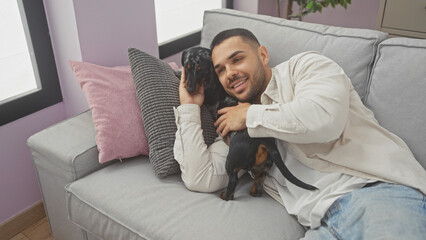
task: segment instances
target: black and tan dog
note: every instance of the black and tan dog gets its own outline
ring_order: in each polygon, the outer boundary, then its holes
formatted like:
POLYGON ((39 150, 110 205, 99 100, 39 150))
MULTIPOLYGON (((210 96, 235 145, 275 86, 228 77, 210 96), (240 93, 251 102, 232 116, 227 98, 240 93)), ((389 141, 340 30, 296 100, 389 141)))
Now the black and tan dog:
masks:
MULTIPOLYGON (((254 183, 250 193, 253 196, 261 196, 263 191, 263 183, 273 163, 275 163, 285 178, 297 186, 310 190, 316 190, 317 188, 311 185, 305 183, 296 178, 288 169, 283 162, 276 146, 274 138, 251 138, 246 130, 230 133, 229 153, 228 153, 225 166, 229 178, 229 182, 225 192, 222 191, 221 198, 225 200, 232 200, 234 197, 234 192, 239 180, 238 173, 241 170, 251 171, 254 176, 254 183)), ((217 118, 217 111, 222 108, 237 105, 238 100, 228 95, 223 88, 213 68, 210 49, 200 47, 188 48, 183 52, 181 60, 185 70, 186 80, 186 88, 189 93, 194 93, 200 86, 204 85, 204 104, 209 109, 216 120, 217 118)))

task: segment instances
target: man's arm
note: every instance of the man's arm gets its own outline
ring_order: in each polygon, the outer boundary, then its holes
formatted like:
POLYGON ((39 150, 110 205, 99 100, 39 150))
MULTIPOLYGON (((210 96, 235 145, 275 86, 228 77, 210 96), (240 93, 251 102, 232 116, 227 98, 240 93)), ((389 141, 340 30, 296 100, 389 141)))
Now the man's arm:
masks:
MULTIPOLYGON (((290 101, 284 102, 281 100, 277 103, 270 105, 252 105, 249 109, 246 116, 246 122, 249 134, 253 137, 273 137, 293 143, 318 143, 331 141, 340 137, 346 125, 349 111, 349 104, 351 85, 350 80, 339 65, 333 61, 317 53, 309 53, 289 61, 288 70, 287 75, 281 77, 291 78, 293 87, 292 91, 293 96, 290 101)), ((284 90, 281 88, 279 95, 284 96, 284 90)), ((277 81, 284 81, 284 79, 277 79, 277 81)))
MULTIPOLYGON (((338 138, 341 134, 346 124, 349 107, 349 101, 351 84, 349 79, 341 68, 333 61, 317 53, 310 53, 289 62, 287 75, 283 76, 279 76, 288 79, 277 79, 277 81, 288 81, 290 78, 294 85, 291 93, 293 96, 290 101, 285 102, 281 99, 276 103, 269 105, 259 105, 241 104, 237 106, 221 109, 219 114, 223 114, 215 124, 218 128, 218 132, 222 132, 222 135, 226 135, 230 131, 237 131, 247 128, 251 137, 272 137, 295 143, 312 143, 327 142, 338 138)), ((278 94, 282 96, 283 92, 278 94)))
POLYGON ((204 100, 204 88, 200 87, 198 92, 192 95, 187 92, 185 86, 185 76, 183 70, 179 90, 181 106, 174 109, 177 128, 176 136, 174 146, 174 155, 180 166, 182 173, 182 179, 186 187, 190 190, 204 192, 213 192, 225 188, 228 181, 228 177, 226 173, 225 166, 226 157, 228 152, 228 147, 220 137, 209 147, 206 145, 202 134, 200 114, 200 107, 204 100))

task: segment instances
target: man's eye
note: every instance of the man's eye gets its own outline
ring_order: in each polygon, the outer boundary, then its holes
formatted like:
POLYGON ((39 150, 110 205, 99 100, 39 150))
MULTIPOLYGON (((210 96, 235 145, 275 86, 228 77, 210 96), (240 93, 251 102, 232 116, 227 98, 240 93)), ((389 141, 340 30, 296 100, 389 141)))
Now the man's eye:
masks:
POLYGON ((235 63, 239 62, 242 58, 240 57, 236 58, 234 58, 233 61, 235 63))
POLYGON ((222 73, 223 72, 223 68, 220 68, 216 71, 218 75, 222 73))

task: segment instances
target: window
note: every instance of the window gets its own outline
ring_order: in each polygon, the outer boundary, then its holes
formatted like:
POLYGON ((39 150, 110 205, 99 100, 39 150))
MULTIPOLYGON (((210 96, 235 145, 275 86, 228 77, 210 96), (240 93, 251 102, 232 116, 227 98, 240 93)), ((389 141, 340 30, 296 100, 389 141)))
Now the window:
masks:
POLYGON ((7 0, 0 3, 0 16, 2 16, 2 21, 0 21, 0 31, 5 37, 0 38, 0 102, 1 102, 25 92, 37 89, 37 85, 32 64, 30 52, 28 48, 23 25, 19 10, 18 1, 7 0))
POLYGON ((203 20, 203 15, 205 10, 221 8, 232 8, 232 1, 228 0, 159 0, 155 0, 155 10, 157 29, 157 36, 159 47, 160 58, 162 59, 177 53, 187 48, 199 44, 201 39, 201 31, 203 20))
POLYGON ((47 22, 45 14, 43 0, 0 0, 0 31, 2 35, 0 39, 0 126, 37 111, 62 101, 62 96, 60 91, 58 75, 56 69, 47 22))

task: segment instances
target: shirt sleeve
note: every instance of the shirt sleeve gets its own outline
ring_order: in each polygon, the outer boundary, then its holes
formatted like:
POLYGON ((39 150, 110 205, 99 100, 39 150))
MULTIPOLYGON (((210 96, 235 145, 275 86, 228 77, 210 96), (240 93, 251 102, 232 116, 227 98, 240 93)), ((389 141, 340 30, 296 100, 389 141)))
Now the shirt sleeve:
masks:
POLYGON ((177 128, 176 136, 174 144, 174 156, 180 165, 182 179, 185 185, 189 190, 203 192, 213 192, 225 188, 228 183, 228 177, 225 168, 226 157, 228 153, 228 147, 221 137, 216 138, 215 142, 208 147, 205 143, 202 133, 200 115, 200 109, 198 105, 194 104, 184 104, 174 109, 175 117, 177 128))
MULTIPOLYGON (((328 142, 337 139, 342 133, 346 124, 349 108, 350 90, 352 86, 350 80, 339 65, 333 61, 317 53, 310 53, 289 61, 288 68, 283 76, 290 79, 276 79, 276 81, 290 81, 294 91, 293 98, 289 101, 285 102, 280 100, 269 105, 251 105, 248 111, 246 123, 250 136, 255 137, 274 137, 288 142, 297 143, 317 143, 328 142)), ((278 92, 281 97, 283 93, 278 92)))

